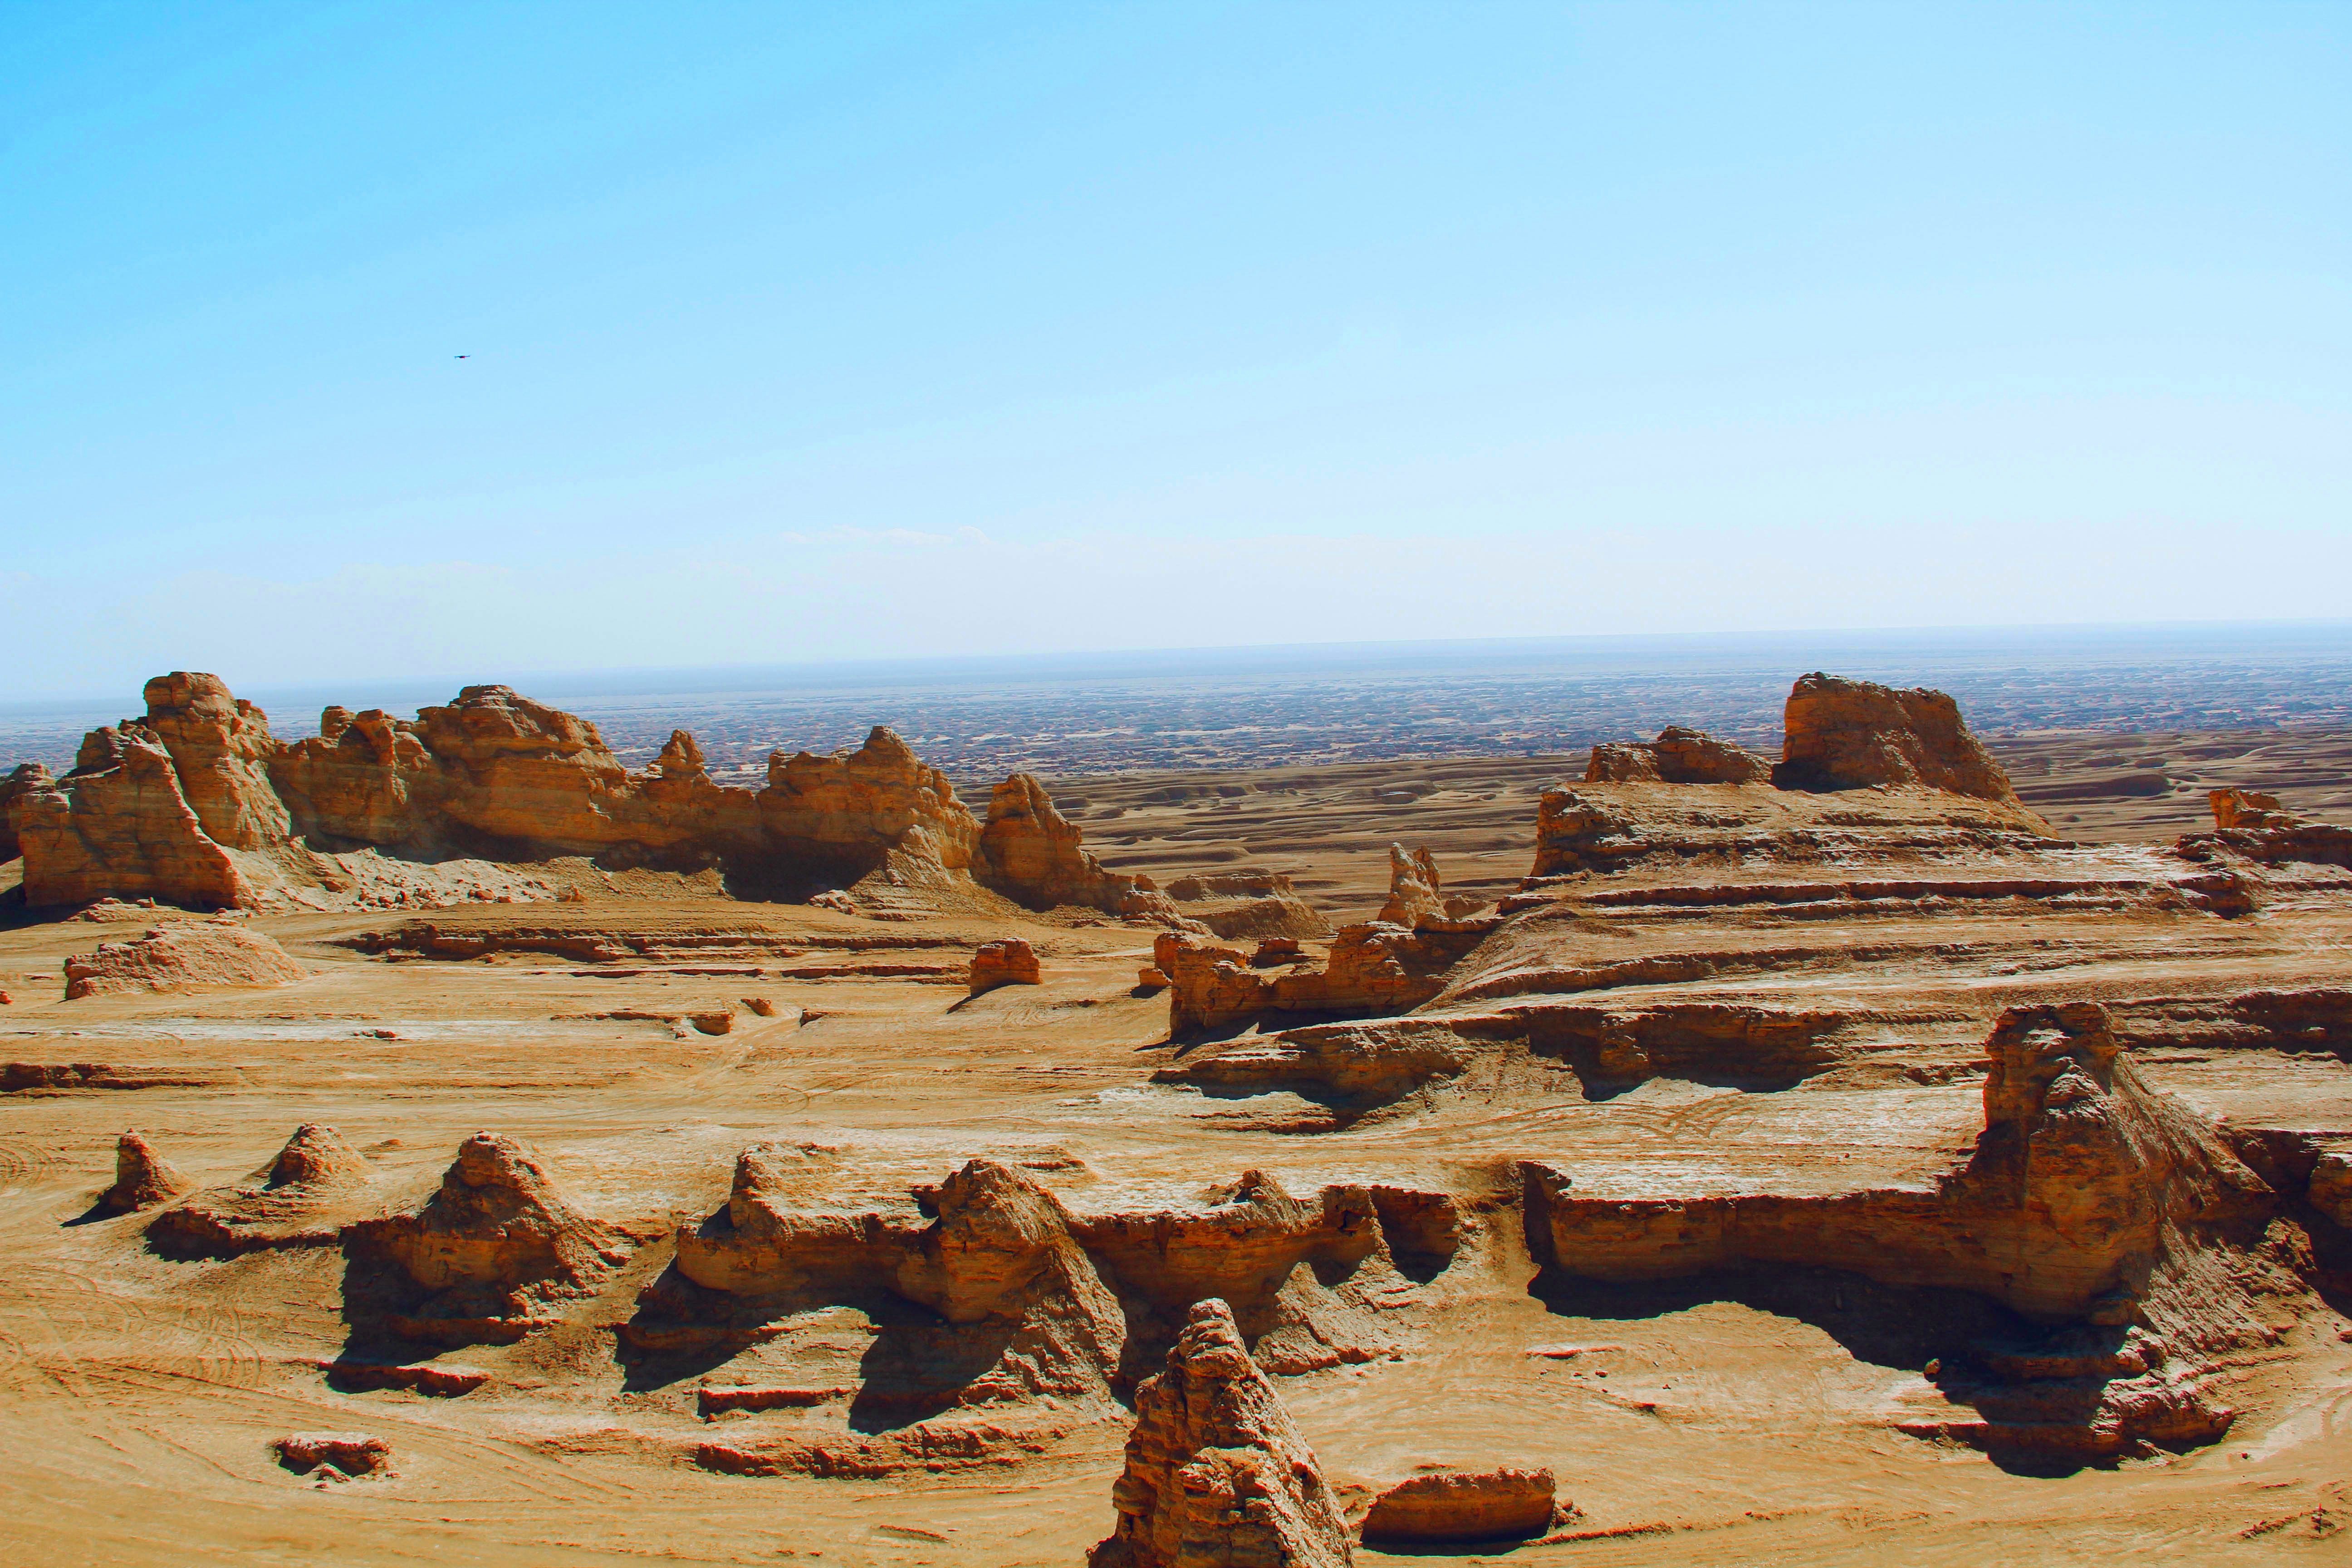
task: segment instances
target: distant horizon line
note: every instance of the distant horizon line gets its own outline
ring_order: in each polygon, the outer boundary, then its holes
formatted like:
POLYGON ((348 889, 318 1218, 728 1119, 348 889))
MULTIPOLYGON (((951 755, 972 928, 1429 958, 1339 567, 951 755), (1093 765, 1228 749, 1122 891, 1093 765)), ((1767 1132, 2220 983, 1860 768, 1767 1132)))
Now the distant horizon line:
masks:
MULTIPOLYGON (((2157 637, 2172 643, 2222 637, 2283 640, 2343 637, 2342 651, 2352 655, 2352 616, 2266 620, 2107 621, 1845 627, 1725 632, 1619 633, 1467 638, 1370 639, 1209 645, 686 665, 341 677, 288 684, 228 682, 237 695, 260 703, 303 703, 354 687, 446 701, 467 685, 505 685, 527 694, 570 698, 677 696, 825 686, 930 684, 992 674, 1097 680, 1209 675, 1303 675, 1345 664, 1367 672, 1389 662, 1401 668, 1448 662, 1493 664, 1549 653, 1625 656, 1764 654, 1810 641, 1829 643, 1823 655, 2044 653, 2157 637)), ((67 695, 0 704, 0 714, 25 718, 110 711, 139 693, 67 695)), ((2323 651, 2316 647, 2275 647, 2271 654, 2323 651)), ((2142 648, 2147 655, 2186 653, 2176 647, 2142 648)))

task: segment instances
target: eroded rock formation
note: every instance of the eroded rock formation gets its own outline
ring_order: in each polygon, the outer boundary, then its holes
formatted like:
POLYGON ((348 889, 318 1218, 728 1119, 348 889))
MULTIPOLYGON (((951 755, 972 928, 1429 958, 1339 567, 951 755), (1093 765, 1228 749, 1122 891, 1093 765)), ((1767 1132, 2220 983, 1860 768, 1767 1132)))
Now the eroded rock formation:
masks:
POLYGON ((16 805, 15 823, 24 859, 24 887, 27 903, 35 907, 89 902, 105 897, 148 898, 200 909, 230 907, 248 900, 251 887, 230 852, 205 834, 182 787, 169 751, 145 730, 128 726, 96 730, 82 742, 75 769, 44 787, 32 788, 16 805))
POLYGON ((1781 788, 1822 792, 1878 786, 1930 788, 1988 800, 2015 803, 2016 794, 2004 771, 1968 730, 1954 699, 1927 689, 1900 689, 1816 672, 1798 679, 1785 706, 1783 758, 1771 778, 1781 788))
POLYGON ((16 826, 16 814, 22 802, 30 795, 53 787, 54 781, 47 767, 37 763, 20 763, 0 780, 0 864, 17 858, 21 852, 16 826))
POLYGON ((170 1202, 191 1188, 193 1184, 164 1159, 140 1132, 127 1130, 118 1139, 115 1181, 100 1197, 100 1206, 115 1213, 131 1213, 170 1202))
POLYGON ((226 848, 257 849, 285 841, 291 828, 288 811, 269 783, 269 763, 279 749, 270 734, 266 716, 253 704, 235 698, 217 675, 177 671, 147 681, 143 694, 147 710, 143 725, 168 751, 187 799, 206 836, 226 848))
POLYGON ((1042 782, 1031 773, 1013 773, 994 788, 979 840, 982 881, 1034 909, 1068 905, 1093 908, 1114 913, 1125 912, 1139 892, 1154 892, 1147 881, 1106 871, 1093 855, 1081 847, 1082 832, 1060 815, 1042 782))
POLYGON ((1483 1471, 1452 1471, 1413 1476, 1386 1489, 1375 1499, 1361 1525, 1360 1535, 1367 1543, 1469 1542, 1521 1540, 1544 1533, 1552 1524, 1557 1508, 1555 1475, 1548 1468, 1504 1468, 1483 1471))
POLYGON ((974 952, 970 969, 969 992, 975 996, 1005 984, 1037 984, 1042 981, 1037 957, 1028 942, 1017 938, 1005 938, 983 943, 974 952))
POLYGON ((1271 1385, 1248 1355, 1228 1306, 1212 1299, 1194 1305, 1161 1373, 1136 1391, 1137 1421, 1112 1498, 1118 1515, 1114 1532, 1088 1553, 1088 1568, 1343 1568, 1351 1559, 1341 1514, 1319 1466, 1271 1385))
POLYGON ((1442 881, 1433 858, 1425 846, 1408 855, 1401 845, 1390 846, 1391 879, 1388 896, 1375 920, 1411 929, 1430 919, 1442 918, 1446 910, 1442 881))
POLYGON ((148 930, 134 941, 100 943, 90 953, 65 959, 66 999, 72 1000, 110 993, 165 992, 268 988, 298 983, 307 977, 307 970, 271 938, 231 921, 216 920, 184 921, 148 930))
POLYGON ((334 1245, 340 1238, 343 1225, 352 1218, 349 1202, 371 1182, 369 1163, 334 1128, 316 1123, 302 1124, 267 1167, 241 1184, 201 1193, 160 1214, 147 1230, 151 1247, 169 1257, 225 1258, 253 1251, 334 1245))
POLYGON ((1593 748, 1583 778, 1586 783, 1742 784, 1770 782, 1773 766, 1768 760, 1736 742, 1718 740, 1701 731, 1670 725, 1652 742, 1603 743, 1593 748))
POLYGON ((483 1132, 466 1140, 435 1194, 419 1212, 362 1221, 345 1232, 352 1265, 346 1280, 346 1310, 359 1324, 404 1339, 447 1344, 509 1343, 556 1321, 562 1304, 589 1295, 627 1255, 620 1233, 576 1208, 530 1151, 511 1138, 483 1132))
POLYGON ((2178 853, 2199 862, 2242 860, 2270 867, 2296 863, 2352 868, 2352 829, 2305 817, 2285 810, 2275 795, 2236 788, 2209 791, 2209 801, 2217 825, 2213 832, 2184 836, 2177 844, 2178 853))

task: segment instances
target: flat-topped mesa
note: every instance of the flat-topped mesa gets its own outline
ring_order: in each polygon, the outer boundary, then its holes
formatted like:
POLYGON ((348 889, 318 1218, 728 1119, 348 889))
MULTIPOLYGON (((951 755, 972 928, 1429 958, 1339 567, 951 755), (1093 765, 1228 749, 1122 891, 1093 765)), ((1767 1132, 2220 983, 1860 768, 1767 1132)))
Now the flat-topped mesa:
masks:
POLYGON ((1945 693, 1925 689, 1901 689, 1817 672, 1798 679, 1785 704, 1783 756, 1771 779, 1781 789, 1825 792, 1880 786, 1929 788, 1989 800, 2015 803, 2018 797, 2006 773, 1966 727, 1956 701, 1945 693))
POLYGON ((72 772, 30 789, 17 801, 12 816, 24 859, 23 886, 28 906, 84 904, 102 898, 149 899, 200 909, 230 907, 249 901, 252 887, 230 852, 205 833, 185 794, 169 750, 142 725, 129 724, 93 731, 83 740, 72 772))
POLYGON ((1345 1568, 1351 1557, 1341 1511, 1313 1453, 1265 1377, 1245 1351, 1229 1307, 1213 1299, 1195 1305, 1161 1372, 1137 1389, 1135 1425, 1112 1498, 1118 1514, 1113 1534, 1090 1550, 1087 1568, 1345 1568))
POLYGON ((770 756, 767 788, 757 795, 758 821, 766 846, 802 867, 831 873, 844 884, 885 868, 916 883, 971 874, 981 829, 943 773, 924 763, 893 731, 877 724, 858 749, 820 757, 804 751, 788 757, 780 750, 770 756))
POLYGON ((1773 766, 1767 759, 1736 742, 1718 740, 1703 731, 1670 725, 1652 742, 1617 742, 1594 746, 1583 778, 1584 783, 1747 784, 1770 782, 1773 766))
POLYGON ((147 711, 142 724, 169 752, 184 791, 206 836, 228 849, 257 849, 285 842, 291 832, 289 812, 270 784, 269 764, 281 747, 271 736, 265 713, 250 702, 235 698, 219 676, 176 670, 147 681, 143 693, 147 711))
POLYGON ((1106 871, 1094 855, 1081 847, 1082 831, 1062 816, 1041 781, 1033 774, 1017 772, 994 787, 973 868, 982 882, 1031 908, 1042 910, 1066 905, 1097 909, 1114 914, 1173 909, 1172 903, 1158 895, 1148 879, 1106 871))

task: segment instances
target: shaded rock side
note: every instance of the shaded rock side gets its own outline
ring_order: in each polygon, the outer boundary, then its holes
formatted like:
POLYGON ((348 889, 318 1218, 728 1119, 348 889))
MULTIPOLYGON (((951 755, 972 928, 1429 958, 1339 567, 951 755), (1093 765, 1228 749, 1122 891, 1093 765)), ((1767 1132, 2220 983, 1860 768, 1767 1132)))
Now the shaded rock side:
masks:
POLYGON ((1555 1475, 1548 1468, 1501 1468, 1477 1472, 1458 1471, 1413 1476, 1380 1493, 1361 1523, 1360 1535, 1366 1543, 1468 1542, 1521 1540, 1544 1533, 1552 1524, 1557 1508, 1555 1475))
POLYGON ((1583 779, 1588 783, 1742 784, 1769 782, 1773 771, 1770 761, 1735 742, 1718 740, 1702 731, 1670 725, 1652 742, 1605 743, 1593 747, 1583 779))
POLYGON ((467 1139, 435 1194, 418 1212, 361 1221, 347 1232, 346 1310, 357 1323, 407 1339, 450 1344, 510 1342, 555 1321, 562 1303, 589 1295, 626 1256, 619 1232, 576 1209, 530 1149, 510 1138, 484 1132, 467 1139))
POLYGON ((1226 1303, 1213 1300, 1196 1304, 1160 1374, 1143 1384, 1136 1394, 1137 1420, 1112 1496, 1118 1517, 1113 1534, 1089 1552, 1089 1568, 1336 1568, 1351 1561, 1341 1513, 1313 1454, 1263 1373, 1250 1359, 1226 1303))
POLYGON ((269 937, 225 920, 194 921, 150 929, 134 941, 100 943, 92 952, 65 959, 66 1000, 112 993, 164 992, 268 988, 298 983, 308 976, 302 965, 269 937))
POLYGON ((1945 693, 1925 689, 1901 689, 1817 672, 1798 679, 1785 704, 1783 759, 1772 773, 1772 783, 1784 789, 1826 792, 1878 786, 1930 788, 1979 798, 2013 803, 2018 799, 2009 778, 1982 744, 1968 731, 1956 701, 1945 693))
POLYGON ((190 1189, 193 1184, 163 1158, 144 1137, 134 1130, 122 1132, 118 1141, 114 1183, 99 1198, 100 1206, 115 1213, 129 1213, 169 1203, 190 1189))
POLYGON ((1138 895, 1139 879, 1108 871, 1081 846, 1082 831, 1061 816, 1041 781, 1031 773, 1013 773, 994 788, 979 840, 979 858, 975 868, 983 883, 1034 910, 1068 905, 1092 908, 1122 914, 1138 895))
POLYGON ((47 786, 30 789, 15 807, 14 819, 24 859, 26 901, 33 907, 85 903, 106 898, 148 898, 195 908, 223 908, 245 902, 251 889, 230 852, 206 834, 184 792, 168 750, 143 727, 103 727, 84 738, 74 770, 47 786))
POLYGON ((143 693, 146 708, 144 726, 168 751, 187 799, 207 837, 228 848, 257 849, 287 841, 291 818, 269 780, 269 763, 280 748, 271 736, 266 715, 252 703, 235 698, 218 676, 177 670, 147 681, 143 693))

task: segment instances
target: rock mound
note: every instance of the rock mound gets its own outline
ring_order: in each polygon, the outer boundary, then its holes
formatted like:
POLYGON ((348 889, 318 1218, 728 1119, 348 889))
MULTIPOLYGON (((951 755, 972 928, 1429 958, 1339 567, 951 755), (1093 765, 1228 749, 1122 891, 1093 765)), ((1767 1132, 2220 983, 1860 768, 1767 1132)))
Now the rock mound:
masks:
POLYGON ((125 1131, 118 1140, 115 1181, 98 1200, 102 1207, 116 1213, 129 1213, 170 1202, 190 1189, 192 1183, 157 1152, 150 1142, 136 1131, 125 1131))
POLYGON ((1118 1517, 1114 1533, 1089 1552, 1089 1568, 1336 1568, 1351 1561, 1340 1511, 1313 1454, 1263 1373, 1250 1359, 1226 1303, 1213 1300, 1196 1304, 1161 1373, 1137 1390, 1137 1423, 1126 1448, 1125 1468, 1112 1492, 1118 1517))
POLYGON ((159 1215, 147 1231, 149 1244, 166 1257, 226 1258, 254 1251, 334 1245, 340 1238, 342 1224, 351 1217, 352 1202, 368 1184, 373 1174, 367 1160, 331 1127, 309 1122, 300 1126, 268 1164, 242 1184, 210 1190, 159 1215))
POLYGON ((1521 1540, 1546 1532, 1557 1512, 1555 1476, 1551 1470, 1502 1468, 1483 1472, 1445 1472, 1412 1477, 1378 1495, 1364 1520, 1360 1532, 1365 1542, 1467 1542, 1521 1540))
POLYGON ((1606 743, 1593 747, 1584 777, 1586 783, 1743 784, 1769 782, 1773 770, 1769 761, 1735 742, 1718 740, 1701 731, 1670 725, 1652 742, 1606 743))
POLYGON ((91 952, 65 960, 66 998, 71 1000, 109 993, 164 992, 267 988, 293 984, 308 977, 304 968, 270 938, 227 921, 189 921, 149 930, 134 941, 101 943, 91 952))
POLYGON ((351 1433, 303 1433, 286 1436, 273 1445, 286 1468, 306 1475, 327 1466, 344 1477, 375 1474, 389 1466, 392 1449, 385 1439, 369 1435, 351 1433))
POLYGON ((1785 705, 1783 761, 1772 773, 1772 783, 1784 789, 1826 792, 1878 786, 1930 788, 1979 798, 2014 803, 2018 796, 2005 773, 1966 727, 1956 701, 1945 693, 1925 689, 1903 690, 1817 672, 1799 679, 1785 705))
POLYGON ((1041 973, 1037 957, 1028 942, 1019 938, 1003 938, 983 943, 973 952, 969 977, 969 994, 975 996, 1006 984, 1041 984, 1041 973))
POLYGON ((558 1304, 591 1294, 625 1256, 620 1233, 576 1209, 530 1149, 510 1138, 485 1132, 466 1140, 435 1194, 419 1212, 364 1221, 351 1230, 352 1268, 346 1283, 347 1311, 402 1338, 449 1344, 511 1342, 555 1321, 558 1304))

